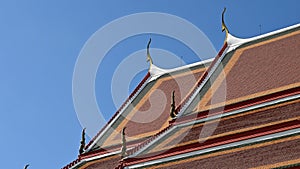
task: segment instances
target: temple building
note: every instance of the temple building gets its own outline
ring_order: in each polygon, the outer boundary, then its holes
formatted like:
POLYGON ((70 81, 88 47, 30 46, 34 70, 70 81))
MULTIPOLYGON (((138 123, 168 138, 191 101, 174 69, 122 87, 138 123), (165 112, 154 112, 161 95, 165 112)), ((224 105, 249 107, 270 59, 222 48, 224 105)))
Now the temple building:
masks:
POLYGON ((229 33, 222 16, 222 27, 226 34, 226 38, 222 47, 215 58, 172 69, 162 69, 153 64, 149 50, 149 43, 147 48, 150 65, 149 71, 127 99, 108 122, 88 144, 83 146, 77 159, 67 165, 62 169, 130 169, 147 168, 151 169, 234 168, 295 168, 300 167, 300 23, 265 34, 246 39, 238 38, 229 33))

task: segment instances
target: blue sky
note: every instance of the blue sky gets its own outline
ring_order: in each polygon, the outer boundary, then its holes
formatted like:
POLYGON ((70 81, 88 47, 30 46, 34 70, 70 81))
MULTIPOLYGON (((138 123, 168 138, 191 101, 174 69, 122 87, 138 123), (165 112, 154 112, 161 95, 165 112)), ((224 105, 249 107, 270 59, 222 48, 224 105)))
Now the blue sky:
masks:
MULTIPOLYGON (((259 24, 261 26, 261 33, 265 33, 295 24, 300 23, 300 1, 295 0, 279 1, 268 0, 236 1, 200 1, 196 0, 182 1, 177 0, 171 1, 154 0, 150 1, 110 1, 102 2, 93 0, 89 1, 43 1, 31 0, 23 1, 11 0, 0 2, 0 75, 1 79, 0 88, 0 109, 1 153, 0 158, 1 168, 22 168, 25 164, 30 163, 30 169, 45 169, 60 168, 73 160, 77 157, 80 135, 82 128, 77 118, 72 99, 72 80, 75 63, 81 49, 90 36, 101 27, 117 18, 139 12, 162 12, 172 14, 185 19, 194 24, 206 34, 213 44, 217 51, 221 48, 225 36, 221 31, 220 19, 223 7, 227 7, 226 22, 232 34, 241 37, 252 37, 260 34, 259 24)), ((119 44, 111 50, 106 64, 99 68, 104 72, 96 80, 96 93, 100 107, 106 119, 110 118, 117 108, 112 103, 110 93, 105 91, 110 89, 111 73, 122 59, 124 57, 135 51, 144 49, 150 35, 133 37, 119 44), (114 58, 114 54, 120 56, 114 58)), ((191 52, 183 45, 173 40, 164 37, 153 35, 152 47, 165 49, 183 57, 188 64, 197 61, 191 52)), ((132 82, 131 87, 135 86, 137 81, 144 76, 144 71, 132 82)))

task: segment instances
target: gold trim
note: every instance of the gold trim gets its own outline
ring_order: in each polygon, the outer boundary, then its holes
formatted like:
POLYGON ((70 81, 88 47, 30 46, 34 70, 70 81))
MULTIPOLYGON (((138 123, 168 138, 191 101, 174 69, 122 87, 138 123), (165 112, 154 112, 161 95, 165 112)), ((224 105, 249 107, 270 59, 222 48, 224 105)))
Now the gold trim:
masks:
POLYGON ((151 38, 150 38, 147 45, 147 62, 150 62, 149 71, 152 65, 153 65, 153 61, 151 57, 149 49, 150 47, 151 42, 151 38))
POLYGON ((265 165, 257 167, 251 168, 249 169, 265 169, 274 168, 287 166, 300 163, 300 158, 298 158, 298 159, 286 161, 273 164, 265 165))
POLYGON ((228 38, 229 31, 225 23, 224 19, 224 15, 226 11, 226 8, 224 8, 222 14, 222 32, 224 32, 225 30, 226 36, 226 37, 224 41, 224 43, 226 43, 228 38))

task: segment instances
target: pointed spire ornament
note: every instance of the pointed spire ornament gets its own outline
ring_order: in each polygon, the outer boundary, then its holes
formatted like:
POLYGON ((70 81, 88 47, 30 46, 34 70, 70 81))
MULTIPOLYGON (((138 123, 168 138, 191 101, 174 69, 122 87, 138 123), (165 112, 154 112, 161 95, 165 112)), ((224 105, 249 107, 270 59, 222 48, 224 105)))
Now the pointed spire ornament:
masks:
POLYGON ((171 104, 170 115, 173 120, 176 116, 175 111, 175 92, 173 89, 171 100, 171 104))
POLYGON ((26 169, 30 166, 29 165, 30 164, 25 165, 24 169, 26 169))
POLYGON ((226 42, 228 37, 229 31, 225 23, 224 19, 224 15, 226 11, 226 9, 225 7, 222 13, 222 32, 224 32, 225 30, 226 36, 225 42, 226 42))
POLYGON ((127 156, 126 150, 127 152, 127 146, 126 148, 127 144, 126 146, 125 130, 126 128, 125 126, 122 130, 122 144, 121 153, 121 157, 122 159, 127 156))
POLYGON ((147 45, 147 62, 150 62, 150 68, 152 66, 153 62, 152 58, 151 57, 149 49, 150 47, 151 42, 151 38, 150 38, 147 45))
POLYGON ((82 137, 80 142, 80 146, 79 153, 80 155, 83 154, 85 146, 85 132, 86 128, 85 127, 82 131, 82 137))

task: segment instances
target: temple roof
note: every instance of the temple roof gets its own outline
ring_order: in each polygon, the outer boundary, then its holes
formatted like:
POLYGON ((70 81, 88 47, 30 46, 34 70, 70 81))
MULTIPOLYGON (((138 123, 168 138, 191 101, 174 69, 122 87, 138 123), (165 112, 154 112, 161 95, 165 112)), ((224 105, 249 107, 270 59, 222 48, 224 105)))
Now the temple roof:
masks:
MULTIPOLYGON (((300 128, 299 124, 300 110, 300 76, 299 72, 300 54, 299 44, 300 40, 300 23, 292 26, 252 38, 245 39, 237 38, 227 32, 227 37, 221 50, 214 59, 170 70, 161 69, 154 65, 150 67, 149 72, 107 124, 87 146, 86 152, 80 156, 80 160, 98 160, 112 158, 115 165, 118 158, 114 155, 119 153, 121 138, 120 134, 123 127, 127 127, 128 152, 129 156, 122 161, 119 166, 125 165, 131 168, 138 168, 147 163, 148 167, 154 164, 169 163, 165 166, 171 166, 176 160, 187 159, 191 165, 194 158, 200 161, 204 154, 210 157, 206 159, 217 159, 217 155, 210 155, 222 150, 224 158, 229 158, 231 152, 225 153, 229 147, 237 151, 238 147, 247 147, 240 151, 246 154, 253 148, 253 152, 261 152, 259 148, 264 146, 273 149, 280 147, 286 147, 285 141, 293 143, 299 139, 300 128), (177 106, 176 110, 177 118, 170 119, 171 94, 174 89, 176 94, 175 101, 177 106), (280 141, 274 142, 274 138, 280 141), (274 143, 275 147, 269 146, 274 143)), ((260 167, 265 164, 259 163, 260 167)))
POLYGON ((266 136, 267 134, 271 138, 284 135, 271 135, 273 134, 287 131, 293 134, 294 130, 299 134, 300 86, 300 76, 299 72, 300 54, 299 41, 300 43, 300 24, 286 28, 253 38, 245 39, 237 38, 229 34, 222 49, 205 73, 208 76, 203 76, 197 81, 198 85, 194 88, 177 108, 178 118, 162 131, 151 138, 145 141, 136 148, 129 151, 131 154, 125 163, 128 166, 139 166, 138 163, 144 164, 148 161, 154 164, 154 161, 162 161, 162 158, 174 160, 176 155, 203 150, 213 147, 235 143, 239 143, 243 140, 249 140, 266 136))

